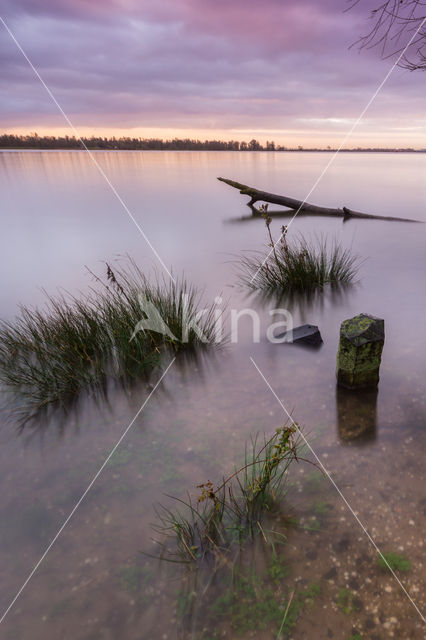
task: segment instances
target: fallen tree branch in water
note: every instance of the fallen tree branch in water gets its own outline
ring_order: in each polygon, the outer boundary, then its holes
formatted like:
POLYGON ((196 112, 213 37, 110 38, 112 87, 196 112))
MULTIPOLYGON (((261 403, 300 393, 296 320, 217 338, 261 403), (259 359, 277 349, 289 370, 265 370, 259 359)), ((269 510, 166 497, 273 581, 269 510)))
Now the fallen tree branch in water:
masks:
MULTIPOLYGON (((345 220, 353 218, 376 219, 409 222, 420 222, 422 221, 412 219, 389 216, 383 216, 364 213, 352 210, 346 207, 338 208, 334 208, 319 206, 306 202, 285 196, 269 193, 223 177, 218 177, 218 180, 223 182, 234 188, 238 189, 242 195, 246 195, 250 197, 250 201, 246 204, 252 209, 253 216, 261 216, 261 211, 255 208, 254 204, 259 201, 285 206, 292 212, 296 212, 306 215, 316 215, 341 217, 345 220)), ((279 216, 279 211, 275 213, 279 216)), ((271 215, 276 212, 270 212, 271 215)))

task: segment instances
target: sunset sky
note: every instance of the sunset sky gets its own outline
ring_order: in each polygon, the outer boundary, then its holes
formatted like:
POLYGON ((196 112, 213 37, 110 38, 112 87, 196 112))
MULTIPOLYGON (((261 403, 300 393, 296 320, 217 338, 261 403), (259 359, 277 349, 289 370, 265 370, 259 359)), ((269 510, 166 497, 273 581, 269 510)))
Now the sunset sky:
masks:
MULTIPOLYGON (((337 146, 385 77, 392 64, 392 59, 381 60, 378 49, 359 51, 348 47, 369 30, 369 11, 380 2, 362 0, 348 12, 346 0, 101 0, 2 0, 0 14, 80 134, 210 138, 274 140, 282 145, 337 146)), ((425 74, 396 69, 345 146, 426 147, 425 74)), ((0 24, 1 90, 0 106, 1 132, 73 134, 2 24, 0 24)))

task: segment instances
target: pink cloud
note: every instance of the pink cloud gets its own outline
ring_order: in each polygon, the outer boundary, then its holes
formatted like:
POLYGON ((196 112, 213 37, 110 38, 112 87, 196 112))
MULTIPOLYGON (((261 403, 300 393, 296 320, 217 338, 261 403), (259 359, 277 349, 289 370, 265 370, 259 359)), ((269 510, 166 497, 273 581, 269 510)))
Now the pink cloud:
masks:
MULTIPOLYGON (((256 128, 285 128, 321 118, 357 116, 389 68, 389 64, 380 61, 376 52, 364 52, 361 56, 348 48, 360 33, 372 2, 359 3, 352 12, 342 13, 347 4, 341 0, 231 0, 60 0, 5 0, 5 17, 24 48, 69 115, 77 117, 80 124, 138 127, 204 126, 256 128)), ((5 127, 10 127, 54 119, 57 127, 56 111, 11 40, 4 36, 0 41, 1 74, 0 111, 5 127)), ((421 114, 422 89, 418 79, 410 76, 404 83, 404 101, 399 100, 398 85, 391 82, 382 94, 382 111, 395 110, 395 118, 421 114)))

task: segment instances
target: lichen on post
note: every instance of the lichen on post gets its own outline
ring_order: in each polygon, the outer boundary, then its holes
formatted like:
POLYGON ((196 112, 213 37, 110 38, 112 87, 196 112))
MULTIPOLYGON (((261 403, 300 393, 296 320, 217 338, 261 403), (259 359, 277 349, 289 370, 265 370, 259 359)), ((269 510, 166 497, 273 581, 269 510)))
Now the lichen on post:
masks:
POLYGON ((340 340, 337 358, 337 368, 336 372, 338 385, 351 389, 376 387, 379 381, 379 372, 384 341, 384 320, 370 315, 362 313, 350 319, 343 321, 340 331, 340 340))

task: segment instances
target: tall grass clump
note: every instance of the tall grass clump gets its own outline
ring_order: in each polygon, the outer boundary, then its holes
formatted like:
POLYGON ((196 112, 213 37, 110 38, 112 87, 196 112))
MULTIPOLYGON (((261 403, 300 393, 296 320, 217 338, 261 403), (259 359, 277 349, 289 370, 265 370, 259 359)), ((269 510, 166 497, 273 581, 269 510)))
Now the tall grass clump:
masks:
POLYGON ((161 360, 166 351, 191 350, 213 342, 215 326, 212 307, 196 322, 202 333, 197 333, 190 322, 196 319, 200 298, 196 290, 184 280, 176 282, 156 279, 152 283, 130 258, 126 264, 115 271, 108 265, 106 280, 97 279, 90 292, 80 298, 69 295, 49 296, 43 309, 21 306, 19 316, 12 322, 0 321, 0 381, 10 389, 18 391, 33 411, 58 403, 63 404, 74 398, 83 388, 104 389, 111 379, 123 381, 149 374, 161 360))
POLYGON ((275 244, 271 233, 270 226, 272 219, 267 213, 267 204, 262 210, 269 238, 268 248, 269 254, 266 260, 262 252, 244 256, 241 261, 241 278, 244 284, 253 289, 274 292, 284 291, 291 292, 308 292, 322 287, 327 284, 334 285, 346 285, 352 282, 358 270, 358 258, 352 255, 348 249, 344 249, 335 241, 330 247, 325 239, 318 239, 315 244, 306 240, 301 234, 296 241, 290 243, 287 238, 287 227, 283 226, 280 240, 275 244))
POLYGON ((276 430, 272 437, 253 437, 245 448, 244 463, 215 486, 210 480, 199 485, 197 494, 184 500, 170 495, 177 507, 156 507, 157 521, 154 526, 160 551, 153 556, 173 563, 184 571, 172 575, 181 577, 181 586, 176 604, 178 635, 183 638, 217 638, 231 631, 235 636, 256 636, 266 631, 278 640, 288 638, 301 613, 314 601, 319 592, 319 585, 313 584, 305 588, 294 588, 294 580, 285 580, 291 571, 282 549, 287 539, 284 533, 275 527, 280 504, 286 493, 288 470, 293 461, 311 462, 301 457, 300 427, 293 421, 276 430))
POLYGON ((261 446, 255 437, 246 448, 244 465, 226 478, 215 488, 211 480, 198 486, 200 493, 196 499, 190 496, 185 500, 170 496, 180 506, 174 511, 163 506, 158 507, 156 511, 158 520, 154 530, 161 534, 161 539, 156 541, 160 546, 163 559, 179 562, 200 564, 206 559, 220 559, 238 543, 263 531, 262 523, 265 513, 272 511, 284 494, 286 473, 292 461, 302 459, 297 455, 296 425, 292 424, 278 429, 271 438, 265 439, 261 446))

